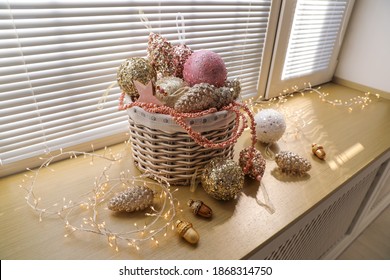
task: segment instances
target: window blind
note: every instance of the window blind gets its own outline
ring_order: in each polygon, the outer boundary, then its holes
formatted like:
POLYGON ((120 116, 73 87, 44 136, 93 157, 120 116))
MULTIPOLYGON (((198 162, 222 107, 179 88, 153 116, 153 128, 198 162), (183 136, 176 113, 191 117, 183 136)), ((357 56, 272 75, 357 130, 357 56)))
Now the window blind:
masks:
MULTIPOLYGON (((83 143, 92 143, 97 139, 126 132, 128 128, 126 113, 117 110, 120 89, 117 85, 112 88, 103 109, 97 110, 98 101, 106 89, 116 78, 117 68, 123 60, 129 57, 145 57, 149 31, 139 17, 140 9, 145 14, 153 31, 164 36, 173 44, 179 44, 178 30, 177 25, 184 31, 185 43, 194 50, 208 49, 219 53, 224 60, 228 70, 229 79, 237 77, 241 79, 243 97, 257 95, 257 86, 272 1, 219 0, 157 1, 146 0, 138 1, 124 0, 104 1, 70 0, 44 1, 0 0, 0 166, 2 170, 0 176, 5 174, 7 166, 53 151, 83 143), (184 19, 177 19, 178 11, 184 19)), ((23 170, 26 166, 20 166, 19 170, 23 170)))
POLYGON ((273 68, 271 72, 272 77, 269 81, 268 97, 274 96, 279 93, 288 91, 294 86, 303 86, 304 82, 309 82, 313 85, 327 82, 332 79, 337 62, 337 58, 346 26, 354 1, 348 0, 298 0, 294 1, 286 1, 284 7, 282 8, 281 25, 278 31, 280 40, 278 41, 274 54, 273 68))
POLYGON ((343 22, 343 18, 347 2, 338 0, 330 1, 313 1, 299 0, 296 8, 288 45, 287 53, 283 69, 282 79, 289 79, 325 69, 329 67, 331 57, 343 22))

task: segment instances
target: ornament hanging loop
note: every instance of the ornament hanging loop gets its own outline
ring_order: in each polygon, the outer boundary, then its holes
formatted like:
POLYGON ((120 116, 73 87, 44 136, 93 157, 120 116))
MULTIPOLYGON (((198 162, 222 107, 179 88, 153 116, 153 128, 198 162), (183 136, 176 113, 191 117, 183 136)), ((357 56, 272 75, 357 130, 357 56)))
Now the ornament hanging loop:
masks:
POLYGON ((176 26, 178 34, 179 44, 185 45, 185 24, 184 17, 179 11, 176 16, 176 26), (178 25, 181 23, 181 26, 178 25))
POLYGON ((152 27, 150 22, 144 13, 143 10, 139 10, 139 16, 140 20, 143 24, 145 27, 149 32, 150 34, 152 31, 152 27))

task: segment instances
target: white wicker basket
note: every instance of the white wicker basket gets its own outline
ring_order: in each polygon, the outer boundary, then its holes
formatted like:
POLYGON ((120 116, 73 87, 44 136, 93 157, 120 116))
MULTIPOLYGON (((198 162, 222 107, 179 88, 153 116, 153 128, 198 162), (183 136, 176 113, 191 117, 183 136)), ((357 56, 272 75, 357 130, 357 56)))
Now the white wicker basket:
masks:
MULTIPOLYGON (((133 107, 128 110, 130 129, 130 137, 133 156, 137 168, 143 172, 147 171, 156 173, 165 178, 171 185, 190 185, 195 173, 200 174, 205 164, 215 157, 233 158, 234 144, 220 149, 205 148, 197 144, 180 125, 177 124, 170 115, 150 113, 139 107, 133 107)), ((215 143, 220 143, 229 139, 232 135, 235 124, 235 113, 230 111, 221 111, 201 117, 189 119, 185 122, 190 125, 192 129, 200 133, 205 137, 215 143)))

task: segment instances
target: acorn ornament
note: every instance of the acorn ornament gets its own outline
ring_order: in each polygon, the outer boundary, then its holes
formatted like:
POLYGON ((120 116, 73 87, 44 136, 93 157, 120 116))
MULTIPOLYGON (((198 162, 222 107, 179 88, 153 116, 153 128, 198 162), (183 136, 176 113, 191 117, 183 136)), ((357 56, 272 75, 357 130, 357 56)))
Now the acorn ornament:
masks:
POLYGON ((153 204, 154 195, 154 191, 147 187, 143 186, 133 186, 122 192, 114 196, 108 203, 108 209, 114 211, 123 212, 121 211, 129 212, 140 211, 145 209, 149 207, 153 204))
POLYGON ((197 244, 200 238, 200 237, 198 233, 193 227, 191 223, 185 221, 179 220, 177 220, 176 223, 176 229, 179 235, 183 238, 188 242, 192 244, 197 244))
POLYGON ((192 210, 192 212, 196 215, 207 218, 211 218, 212 216, 212 209, 201 201, 202 200, 194 200, 190 199, 187 204, 192 210))
POLYGON ((302 176, 303 175, 311 169, 311 163, 307 160, 300 156, 292 152, 286 151, 281 151, 275 155, 275 161, 281 170, 283 172, 289 175, 298 175, 302 176))
POLYGON ((324 150, 323 146, 319 145, 315 143, 313 143, 312 146, 312 151, 315 156, 322 160, 325 160, 326 152, 324 150))

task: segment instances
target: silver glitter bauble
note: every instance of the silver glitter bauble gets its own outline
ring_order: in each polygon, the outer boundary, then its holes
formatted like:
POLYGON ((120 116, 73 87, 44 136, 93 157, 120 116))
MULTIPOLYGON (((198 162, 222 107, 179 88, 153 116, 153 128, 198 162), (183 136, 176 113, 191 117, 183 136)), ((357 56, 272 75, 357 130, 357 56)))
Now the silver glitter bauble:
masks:
POLYGON ((238 164, 234 161, 230 159, 219 158, 215 158, 210 161, 205 167, 201 177, 201 182, 204 189, 209 195, 216 199, 221 200, 227 200, 234 199, 243 187, 244 183, 244 174, 242 170, 238 164))
POLYGON ((140 82, 146 85, 150 80, 155 81, 156 77, 156 73, 155 71, 147 59, 139 57, 133 57, 125 60, 119 67, 117 73, 117 80, 118 84, 122 91, 129 95, 134 102, 139 96, 138 92, 133 82, 135 80, 140 82))
POLYGON ((272 143, 278 141, 283 135, 286 129, 286 125, 284 117, 281 113, 273 109, 263 109, 254 116, 254 118, 256 125, 256 134, 257 138, 260 142, 267 143, 272 143))
POLYGON ((150 188, 143 186, 135 186, 127 189, 127 190, 116 195, 108 202, 108 209, 115 211, 123 211, 130 212, 143 210, 152 205, 154 197, 154 192, 150 188))
POLYGON ((285 151, 281 151, 275 155, 275 161, 282 172, 283 172, 290 175, 303 175, 311 169, 311 163, 307 160, 300 156, 292 152, 285 151))

